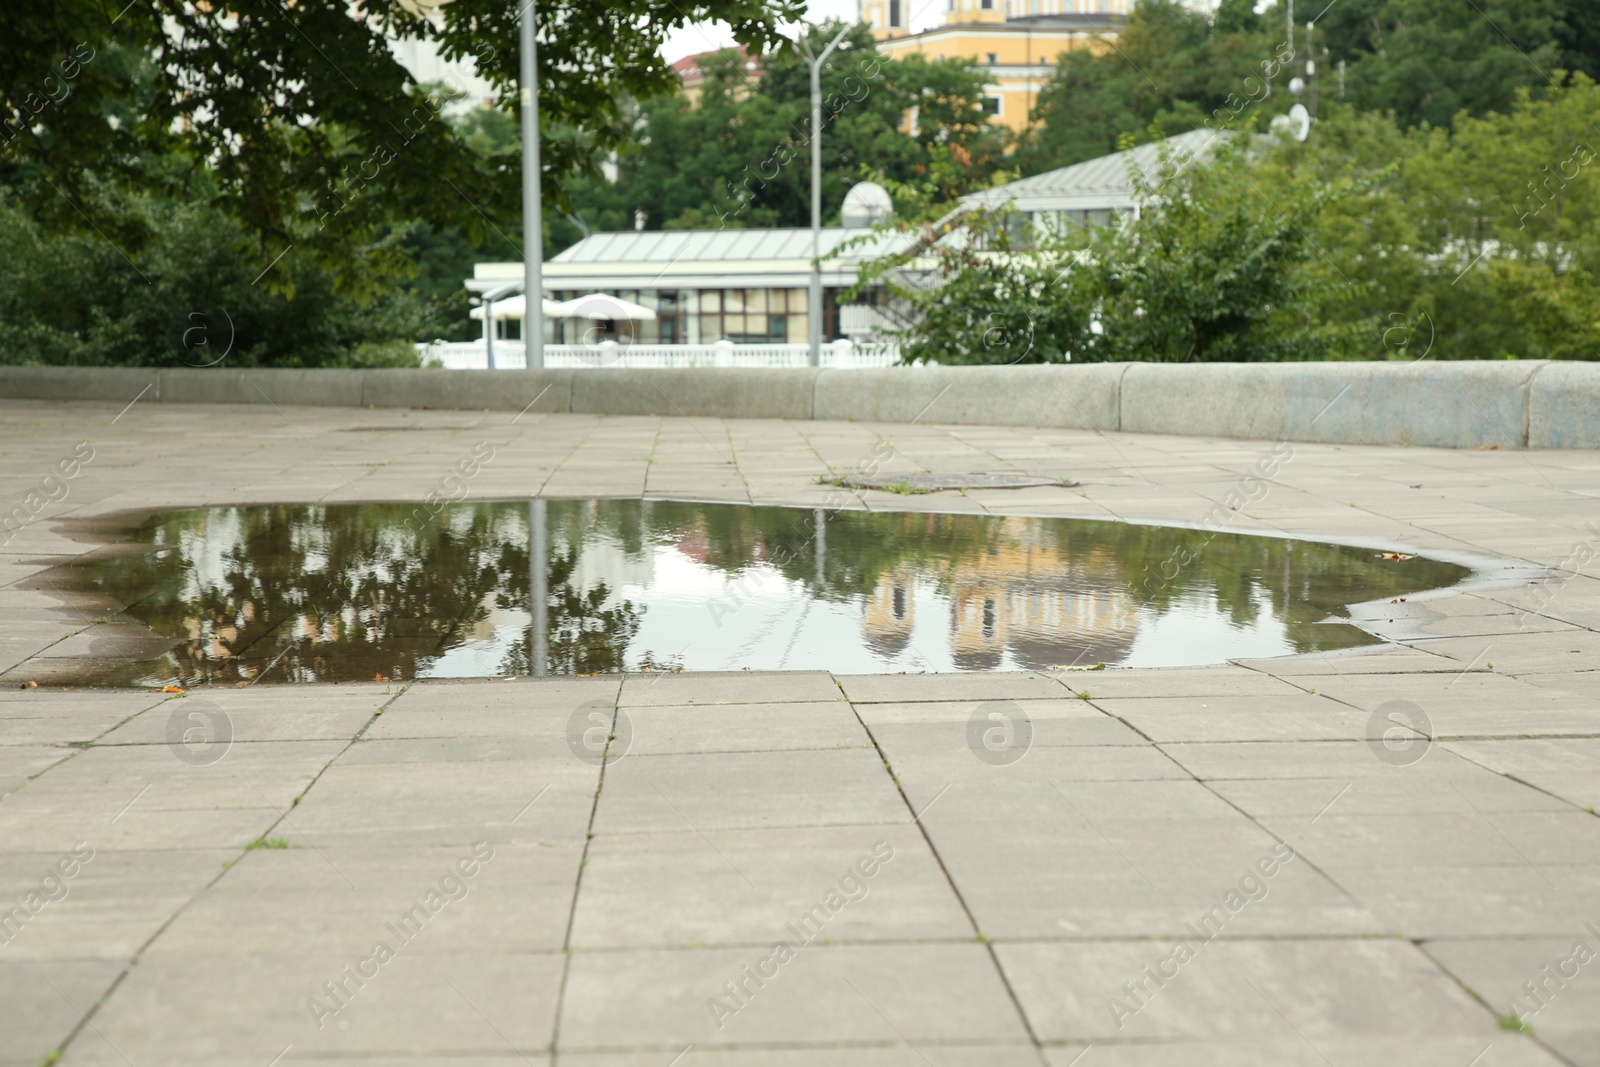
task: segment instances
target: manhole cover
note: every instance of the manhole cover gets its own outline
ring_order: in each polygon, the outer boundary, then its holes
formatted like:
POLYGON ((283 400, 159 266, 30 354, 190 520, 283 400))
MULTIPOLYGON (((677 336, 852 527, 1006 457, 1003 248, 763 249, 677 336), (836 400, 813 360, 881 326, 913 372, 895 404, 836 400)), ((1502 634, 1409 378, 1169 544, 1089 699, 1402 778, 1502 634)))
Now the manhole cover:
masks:
POLYGON ((946 490, 1019 488, 1051 486, 1058 487, 1077 487, 1079 482, 1019 474, 972 473, 960 474, 918 474, 862 475, 849 475, 832 479, 827 482, 838 487, 858 489, 873 489, 906 494, 923 494, 946 490))

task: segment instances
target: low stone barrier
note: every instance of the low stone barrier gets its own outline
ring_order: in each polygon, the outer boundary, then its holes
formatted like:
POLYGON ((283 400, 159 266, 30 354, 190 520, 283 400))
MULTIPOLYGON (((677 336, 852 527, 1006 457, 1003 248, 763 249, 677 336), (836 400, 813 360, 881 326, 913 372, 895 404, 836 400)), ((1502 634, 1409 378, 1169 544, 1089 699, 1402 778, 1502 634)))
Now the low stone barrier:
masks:
POLYGON ((0 366, 0 399, 234 403, 737 417, 1038 426, 1215 437, 1434 447, 1600 448, 1600 362, 1455 361, 1414 363, 1151 364, 1137 363, 993 367, 593 369, 527 371, 167 369, 0 366))

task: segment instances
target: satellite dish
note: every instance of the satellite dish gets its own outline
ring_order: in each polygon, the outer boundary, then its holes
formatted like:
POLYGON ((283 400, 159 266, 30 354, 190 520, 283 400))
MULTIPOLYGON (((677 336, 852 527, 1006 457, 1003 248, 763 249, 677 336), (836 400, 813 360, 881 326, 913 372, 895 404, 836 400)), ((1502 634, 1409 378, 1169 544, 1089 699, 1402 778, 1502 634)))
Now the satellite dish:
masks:
POLYGON ((876 225, 892 216, 893 206, 891 196, 881 185, 868 181, 862 181, 851 187, 844 198, 841 210, 841 224, 848 228, 868 228, 876 225))
POLYGON ((1295 103, 1290 109, 1287 115, 1288 123, 1288 128, 1296 141, 1303 142, 1307 140, 1311 124, 1311 117, 1307 109, 1303 104, 1295 103))
POLYGON ((1290 93, 1298 98, 1305 90, 1305 81, 1301 78, 1297 76, 1290 80, 1287 86, 1290 93))

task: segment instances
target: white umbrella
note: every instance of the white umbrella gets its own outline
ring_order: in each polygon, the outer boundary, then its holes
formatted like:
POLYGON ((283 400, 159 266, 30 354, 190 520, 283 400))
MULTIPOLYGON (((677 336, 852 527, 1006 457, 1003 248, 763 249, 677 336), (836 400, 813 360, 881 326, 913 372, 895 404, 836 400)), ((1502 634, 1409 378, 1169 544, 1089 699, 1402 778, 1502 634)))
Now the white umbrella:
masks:
MULTIPOLYGON (((523 294, 513 294, 493 302, 495 320, 526 318, 526 302, 523 294)), ((566 314, 563 309, 565 305, 548 299, 542 299, 543 314, 550 318, 562 317, 566 314)), ((484 307, 480 305, 470 310, 470 317, 481 322, 484 317, 484 307)))
POLYGON ((560 303, 560 317, 585 318, 595 321, 614 320, 657 321, 656 312, 640 304, 602 293, 591 293, 560 303))

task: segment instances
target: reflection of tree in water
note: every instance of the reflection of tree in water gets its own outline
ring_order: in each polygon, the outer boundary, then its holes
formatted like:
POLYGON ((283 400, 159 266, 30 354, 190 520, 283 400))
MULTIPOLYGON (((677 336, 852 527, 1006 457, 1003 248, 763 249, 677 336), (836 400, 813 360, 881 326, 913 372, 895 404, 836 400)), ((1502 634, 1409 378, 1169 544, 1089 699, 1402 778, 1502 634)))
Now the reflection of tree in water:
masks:
MULTIPOLYGON (((165 670, 190 683, 249 680, 270 667, 269 681, 413 679, 439 654, 465 642, 494 606, 527 608, 528 556, 525 505, 513 503, 448 508, 435 517, 409 505, 231 508, 162 514, 141 526, 134 535, 156 550, 88 564, 80 570, 80 587, 100 591, 127 605, 126 614, 176 641, 165 670)), ((610 592, 602 585, 582 593, 567 585, 577 554, 572 550, 551 558, 551 668, 564 673, 618 670, 623 651, 638 627, 638 611, 629 603, 601 609, 610 592)))
MULTIPOLYGON (((552 549, 548 557, 547 638, 547 673, 557 675, 616 673, 625 670, 625 654, 632 638, 636 635, 642 610, 625 600, 610 608, 603 606, 612 594, 603 581, 585 592, 576 588, 571 579, 580 554, 575 546, 564 551, 552 549)), ((503 675, 531 675, 530 650, 525 641, 508 649, 497 671, 503 675)), ((502 590, 497 599, 501 607, 514 607, 531 613, 528 589, 513 591, 502 590)), ((518 549, 507 546, 505 556, 514 573, 529 574, 527 547, 520 547, 520 561, 516 556, 518 549)))

